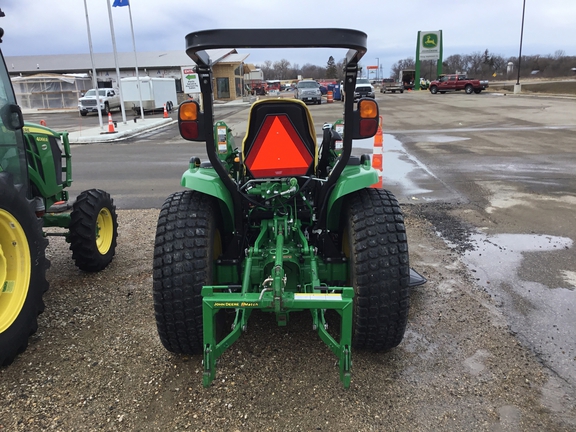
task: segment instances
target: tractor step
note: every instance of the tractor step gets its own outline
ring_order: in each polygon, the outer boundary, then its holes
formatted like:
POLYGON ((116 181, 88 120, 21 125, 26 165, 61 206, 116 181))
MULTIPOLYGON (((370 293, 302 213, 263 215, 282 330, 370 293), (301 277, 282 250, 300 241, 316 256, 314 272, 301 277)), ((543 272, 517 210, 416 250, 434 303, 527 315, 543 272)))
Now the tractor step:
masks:
POLYGON ((414 269, 410 268, 410 277, 409 286, 412 287, 422 285, 427 282, 427 279, 421 275, 416 271, 414 269))

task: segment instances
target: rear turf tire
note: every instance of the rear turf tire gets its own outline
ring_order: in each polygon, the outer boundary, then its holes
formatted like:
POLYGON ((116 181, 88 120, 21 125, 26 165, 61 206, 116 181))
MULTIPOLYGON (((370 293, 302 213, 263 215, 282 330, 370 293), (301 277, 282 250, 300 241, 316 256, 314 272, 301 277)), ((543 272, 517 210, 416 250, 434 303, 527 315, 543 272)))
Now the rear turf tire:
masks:
MULTIPOLYGON (((194 355, 203 353, 202 287, 213 283, 214 261, 222 250, 218 206, 213 197, 194 191, 187 190, 173 194, 167 198, 160 212, 156 233, 153 268, 153 293, 156 322, 159 336, 162 343, 167 350, 174 353, 194 355)), ((221 333, 224 325, 224 310, 216 315, 217 333, 221 333)))
POLYGON ((117 240, 118 230, 116 208, 110 195, 104 191, 97 189, 91 189, 81 193, 74 204, 70 224, 70 248, 73 252, 72 257, 77 267, 86 272, 99 272, 108 266, 114 257, 117 240))
POLYGON ((352 346, 357 349, 364 349, 376 352, 388 350, 396 346, 402 341, 406 328, 409 309, 409 283, 410 273, 407 238, 402 211, 394 195, 386 190, 368 188, 361 190, 351 195, 346 204, 347 223, 343 235, 343 251, 348 256, 350 265, 350 280, 355 292, 354 302, 352 346))
POLYGON ((45 250, 48 242, 43 236, 41 226, 43 221, 37 218, 34 212, 34 207, 17 189, 13 183, 11 174, 0 172, 0 366, 10 365, 16 356, 27 348, 29 337, 37 331, 37 316, 44 311, 43 294, 48 290, 48 283, 46 279, 46 272, 50 262, 46 259, 45 250))

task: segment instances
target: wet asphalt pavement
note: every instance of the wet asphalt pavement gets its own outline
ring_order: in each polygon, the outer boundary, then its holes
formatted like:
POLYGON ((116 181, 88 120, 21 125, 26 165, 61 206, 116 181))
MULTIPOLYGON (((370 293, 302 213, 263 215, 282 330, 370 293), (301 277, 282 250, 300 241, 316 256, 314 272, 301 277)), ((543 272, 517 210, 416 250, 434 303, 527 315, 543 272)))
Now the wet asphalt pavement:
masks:
MULTIPOLYGON (((576 382, 576 257, 574 246, 576 234, 576 99, 515 96, 485 93, 470 98, 462 94, 431 95, 423 93, 409 96, 424 103, 414 104, 408 99, 393 102, 415 109, 409 120, 390 122, 390 134, 402 143, 403 154, 397 157, 412 169, 402 168, 404 176, 390 176, 396 179, 396 188, 391 187, 403 202, 449 202, 453 204, 451 214, 470 224, 464 261, 475 274, 478 282, 499 302, 507 317, 511 330, 538 354, 542 361, 574 387, 576 382), (417 130, 407 130, 408 122, 417 130)), ((392 106, 382 103, 384 118, 399 118, 392 106)), ((447 226, 440 232, 450 242, 456 235, 447 226)))

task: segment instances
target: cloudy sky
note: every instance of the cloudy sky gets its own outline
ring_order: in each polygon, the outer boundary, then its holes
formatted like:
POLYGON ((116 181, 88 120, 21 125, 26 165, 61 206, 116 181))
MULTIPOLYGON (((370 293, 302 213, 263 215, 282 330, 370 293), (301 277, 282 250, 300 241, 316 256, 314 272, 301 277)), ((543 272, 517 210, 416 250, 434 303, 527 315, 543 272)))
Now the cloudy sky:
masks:
MULTIPOLYGON (((364 65, 380 65, 384 76, 388 75, 391 67, 398 60, 415 56, 417 31, 443 30, 445 57, 454 54, 470 54, 486 50, 507 57, 519 55, 523 0, 410 0, 364 0, 356 1, 330 0, 318 2, 310 0, 130 0, 137 51, 185 50, 185 34, 200 30, 220 28, 261 28, 326 27, 349 28, 364 31, 368 36, 368 52, 362 61, 364 65)), ((1 0, 0 5, 6 16, 0 19, 0 25, 5 31, 2 47, 5 56, 21 56, 89 53, 89 48, 84 0, 1 0)), ((576 0, 526 0, 522 53, 528 55, 552 55, 560 49, 566 55, 576 56, 576 0)), ((307 63, 324 66, 331 54, 337 61, 344 56, 344 51, 308 50, 238 50, 250 54, 248 61, 256 64, 284 59, 301 66, 307 63)), ((112 52, 112 45, 107 3, 115 0, 86 0, 94 52, 112 52)), ((118 52, 133 51, 128 7, 111 8, 118 52)))

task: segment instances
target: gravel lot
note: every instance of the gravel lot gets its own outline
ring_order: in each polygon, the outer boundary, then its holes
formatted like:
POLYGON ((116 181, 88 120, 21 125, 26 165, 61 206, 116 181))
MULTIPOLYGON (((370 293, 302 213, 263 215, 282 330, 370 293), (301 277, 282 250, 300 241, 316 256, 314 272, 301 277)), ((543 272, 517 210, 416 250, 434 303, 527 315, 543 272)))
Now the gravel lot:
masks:
MULTIPOLYGON (((342 389, 334 356, 311 329, 311 320, 306 313, 293 316, 287 328, 276 327, 273 316, 254 313, 249 330, 221 359, 215 383, 207 390, 201 386, 201 357, 174 356, 163 348, 156 333, 152 302, 152 253, 158 210, 119 210, 120 233, 117 254, 111 266, 100 274, 85 274, 74 267, 67 244, 60 238, 53 239, 47 251, 52 264, 48 274, 51 287, 45 298, 46 310, 39 320, 39 332, 31 338, 29 349, 10 366, 0 370, 0 431, 182 430, 231 431, 259 430, 390 431, 467 430, 506 431, 576 431, 576 398, 558 377, 550 375, 507 329, 496 301, 475 285, 474 278, 460 261, 460 254, 467 246, 455 235, 450 247, 435 233, 451 221, 445 212, 431 212, 427 206, 405 206, 412 265, 429 279, 429 283, 413 290, 411 311, 406 337, 399 347, 386 354, 353 352, 352 384, 349 390, 342 389)), ((462 232, 466 226, 455 226, 452 232, 462 232)))

